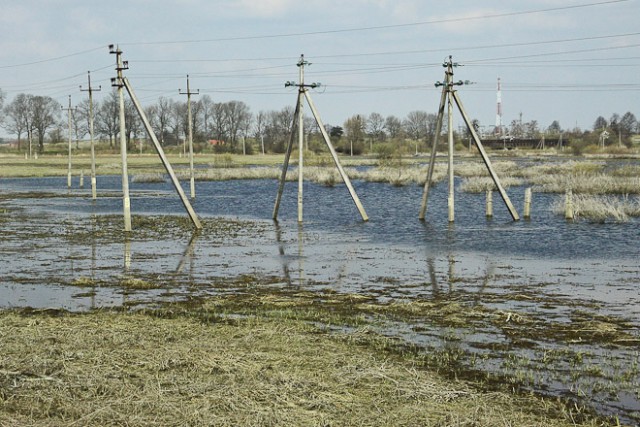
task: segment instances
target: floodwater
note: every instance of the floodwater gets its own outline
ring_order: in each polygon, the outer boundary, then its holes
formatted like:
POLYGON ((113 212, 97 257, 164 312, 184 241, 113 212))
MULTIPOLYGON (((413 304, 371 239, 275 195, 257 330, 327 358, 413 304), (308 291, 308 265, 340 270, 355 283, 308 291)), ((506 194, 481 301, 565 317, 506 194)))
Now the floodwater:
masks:
MULTIPOLYGON (((238 291, 244 284, 229 285, 229 279, 246 276, 268 278, 271 286, 375 295, 380 302, 451 299, 466 304, 480 304, 511 319, 512 313, 560 325, 584 314, 625 325, 624 333, 636 342, 629 346, 539 340, 534 346, 496 350, 480 343, 509 343, 509 338, 492 326, 438 330, 410 323, 388 324, 385 332, 433 349, 456 345, 464 352, 478 356, 474 367, 503 374, 523 373, 526 386, 538 392, 569 397, 629 423, 640 421, 640 349, 638 335, 640 324, 640 225, 637 218, 626 223, 567 222, 550 209, 563 195, 534 193, 531 220, 512 221, 498 194, 494 192, 494 218, 485 219, 484 194, 456 193, 456 222, 447 223, 446 184, 437 184, 431 192, 426 222, 417 219, 422 189, 415 185, 400 187, 377 183, 353 182, 371 221, 363 222, 344 185, 329 187, 305 182, 303 225, 297 222, 297 183, 286 184, 277 224, 271 218, 277 187, 276 180, 252 180, 197 182, 194 209, 204 221, 221 218, 228 227, 194 233, 133 232, 127 239, 100 235, 100 218, 121 214, 120 177, 98 177, 99 198, 92 202, 87 178, 84 189, 78 189, 77 177, 69 191, 63 178, 1 179, 0 189, 8 198, 0 202, 0 214, 19 207, 21 219, 0 221, 0 307, 59 308, 81 311, 97 307, 144 304, 238 291), (159 289, 128 292, 113 286, 77 287, 78 281, 89 278, 99 285, 134 277, 161 284, 159 289), (548 353, 578 355, 584 366, 577 367, 562 359, 551 365, 541 361, 548 353), (612 383, 624 384, 614 389, 606 385, 612 383)), ((131 207, 133 218, 175 215, 187 216, 170 183, 131 183, 131 207)), ((517 210, 522 213, 524 189, 516 187, 507 190, 517 210)))

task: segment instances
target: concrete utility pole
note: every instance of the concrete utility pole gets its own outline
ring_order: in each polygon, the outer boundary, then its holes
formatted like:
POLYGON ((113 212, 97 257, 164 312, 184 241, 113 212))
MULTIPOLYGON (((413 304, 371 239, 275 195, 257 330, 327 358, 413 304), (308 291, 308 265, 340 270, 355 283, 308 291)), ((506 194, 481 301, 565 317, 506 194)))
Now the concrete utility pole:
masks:
MULTIPOLYGON (((304 106, 302 96, 298 96, 298 101, 299 105, 298 112, 298 147, 299 151, 298 170, 298 222, 303 222, 303 180, 304 136, 304 114, 303 110, 304 106)), ((299 86, 301 93, 306 91, 304 84, 304 69, 305 65, 310 65, 310 63, 304 59, 304 55, 301 55, 300 59, 297 65, 299 69, 299 86)))
POLYGON ((302 54, 300 60, 297 65, 300 69, 299 77, 300 79, 299 83, 289 81, 285 83, 285 87, 296 86, 299 88, 295 111, 293 121, 293 125, 286 150, 282 173, 280 178, 278 191, 273 213, 273 219, 277 221, 277 217, 283 191, 290 158, 293 148, 296 130, 296 125, 298 131, 299 153, 298 207, 298 222, 302 222, 302 202, 303 180, 304 127, 302 110, 303 108, 303 98, 306 99, 309 106, 330 152, 341 177, 348 189, 352 198, 364 221, 368 221, 368 217, 347 175, 341 165, 336 152, 327 133, 324 125, 317 111, 309 93, 307 88, 315 88, 320 86, 320 83, 304 84, 304 65, 311 65, 305 60, 302 54))
POLYGON ((468 130, 475 142, 483 161, 514 221, 519 220, 519 217, 508 196, 500 183, 499 179, 493 168, 484 148, 464 108, 455 88, 455 86, 459 86, 470 83, 461 81, 453 82, 453 70, 458 64, 452 62, 452 58, 450 55, 449 58, 443 65, 446 69, 444 81, 435 83, 436 87, 443 86, 436 126, 436 132, 434 136, 427 178, 424 188, 421 207, 419 215, 419 220, 424 220, 427 206, 427 200, 434 168, 437 144, 443 120, 445 104, 448 98, 448 130, 449 142, 448 146, 449 172, 449 196, 448 200, 449 214, 449 221, 453 223, 454 217, 454 200, 453 196, 454 188, 453 181, 454 177, 453 168, 453 152, 452 107, 454 100, 463 118, 468 130))
POLYGON ((68 108, 61 107, 62 110, 68 112, 68 165, 67 186, 70 190, 72 183, 72 173, 71 175, 72 164, 71 160, 72 154, 72 133, 71 118, 72 112, 76 109, 71 107, 71 95, 69 95, 68 100, 68 108))
POLYGON ((117 47, 110 45, 110 53, 116 55, 116 65, 117 77, 111 81, 113 86, 118 88, 119 106, 119 128, 121 152, 122 164, 122 178, 123 200, 123 208, 125 231, 128 232, 132 231, 130 204, 127 159, 127 149, 124 102, 124 94, 123 89, 124 87, 122 70, 128 69, 128 61, 122 61, 122 51, 117 47))
POLYGON ((190 92, 190 86, 189 77, 187 74, 187 91, 183 92, 179 89, 179 94, 187 94, 187 109, 188 131, 189 158, 190 160, 190 194, 192 199, 196 198, 195 191, 194 161, 193 156, 193 129, 191 105, 191 95, 195 95, 199 94, 199 90, 196 92, 190 92))
POLYGON ((89 98, 89 126, 90 136, 91 158, 91 179, 92 199, 96 200, 97 196, 96 185, 96 164, 95 155, 94 132, 94 123, 93 100, 92 95, 93 91, 101 91, 101 86, 98 87, 98 89, 92 88, 91 84, 90 71, 88 71, 88 89, 82 89, 82 86, 80 86, 80 92, 84 91, 88 92, 89 98))

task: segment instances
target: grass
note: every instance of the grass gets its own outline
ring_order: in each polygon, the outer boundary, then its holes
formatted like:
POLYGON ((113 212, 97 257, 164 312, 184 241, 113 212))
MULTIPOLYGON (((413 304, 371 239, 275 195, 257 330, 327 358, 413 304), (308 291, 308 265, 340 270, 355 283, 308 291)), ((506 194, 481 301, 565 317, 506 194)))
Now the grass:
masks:
POLYGON ((351 425, 456 426, 553 426, 601 425, 569 410, 557 402, 493 391, 482 391, 465 382, 445 379, 424 369, 410 354, 393 351, 395 343, 364 328, 350 333, 331 333, 316 324, 284 316, 276 318, 259 311, 251 315, 235 316, 212 303, 197 307, 170 306, 160 310, 131 313, 98 310, 84 315, 59 312, 0 311, 0 333, 3 343, 0 359, 0 426, 35 425, 43 426, 174 425, 347 426, 351 425))
MULTIPOLYGON (((640 216, 640 200, 636 198, 609 196, 598 196, 579 194, 572 195, 572 201, 574 212, 574 219, 584 219, 596 222, 603 222, 609 219, 619 222, 624 222, 628 221, 630 217, 636 217, 640 216)), ((561 198, 556 201, 552 208, 554 212, 560 215, 564 215, 565 211, 565 199, 561 198)))

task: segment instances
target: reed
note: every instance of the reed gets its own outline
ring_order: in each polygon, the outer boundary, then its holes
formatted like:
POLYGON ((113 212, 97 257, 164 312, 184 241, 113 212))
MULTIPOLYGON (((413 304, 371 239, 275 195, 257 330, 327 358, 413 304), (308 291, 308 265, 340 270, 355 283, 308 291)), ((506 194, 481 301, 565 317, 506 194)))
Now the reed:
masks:
POLYGON ((161 173, 145 173, 143 174, 136 174, 132 176, 131 181, 135 183, 162 183, 166 181, 165 174, 161 173))
POLYGON ((530 180, 535 186, 534 190, 537 192, 558 193, 563 193, 568 189, 577 194, 598 194, 602 195, 607 194, 640 194, 640 177, 636 176, 616 176, 608 175, 603 173, 591 174, 579 173, 581 174, 557 175, 542 175, 530 180))
MULTIPOLYGON (((640 199, 636 198, 609 196, 597 196, 580 194, 572 196, 573 212, 574 219, 584 219, 596 222, 604 222, 608 220, 612 220, 618 222, 624 222, 628 221, 630 217, 636 217, 640 216, 640 199)), ((552 205, 553 212, 563 216, 565 212, 565 207, 564 198, 561 198, 552 205)))
MULTIPOLYGON (((470 177, 463 180, 460 186, 460 191, 471 193, 482 193, 488 191, 497 191, 497 189, 492 178, 490 177, 470 177)), ((510 176, 500 176, 499 178, 501 185, 505 188, 524 185, 525 181, 521 178, 510 176)))

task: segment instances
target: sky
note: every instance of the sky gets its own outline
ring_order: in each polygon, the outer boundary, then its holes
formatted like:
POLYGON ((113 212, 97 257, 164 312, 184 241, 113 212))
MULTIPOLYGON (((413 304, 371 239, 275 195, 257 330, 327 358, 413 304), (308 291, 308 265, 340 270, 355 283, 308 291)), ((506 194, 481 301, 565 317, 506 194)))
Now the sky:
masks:
MULTIPOLYGON (((563 129, 591 129, 597 117, 631 112, 640 118, 640 0, 532 0, 528 1, 480 0, 453 0, 446 2, 418 0, 106 0, 0 0, 0 89, 5 95, 5 105, 20 93, 50 96, 67 107, 69 94, 73 106, 87 99, 87 74, 90 70, 95 100, 101 100, 111 89, 110 79, 115 76, 115 56, 109 53, 108 45, 117 44, 130 68, 124 72, 144 106, 155 103, 160 96, 185 101, 186 75, 190 76, 190 90, 209 96, 216 102, 244 101, 254 113, 296 105, 296 88, 285 88, 285 81, 298 81, 300 54, 311 64, 304 67, 305 81, 322 83, 310 94, 325 124, 342 125, 348 117, 373 113, 402 118, 415 109, 436 113, 441 90, 433 84, 444 79, 443 63, 450 55, 459 66, 454 69, 454 80, 470 81, 457 89, 468 115, 487 128, 496 124, 496 81, 501 78, 503 122, 536 120, 543 129, 557 119, 563 129)), ((456 113, 456 126, 462 122, 456 113)))

